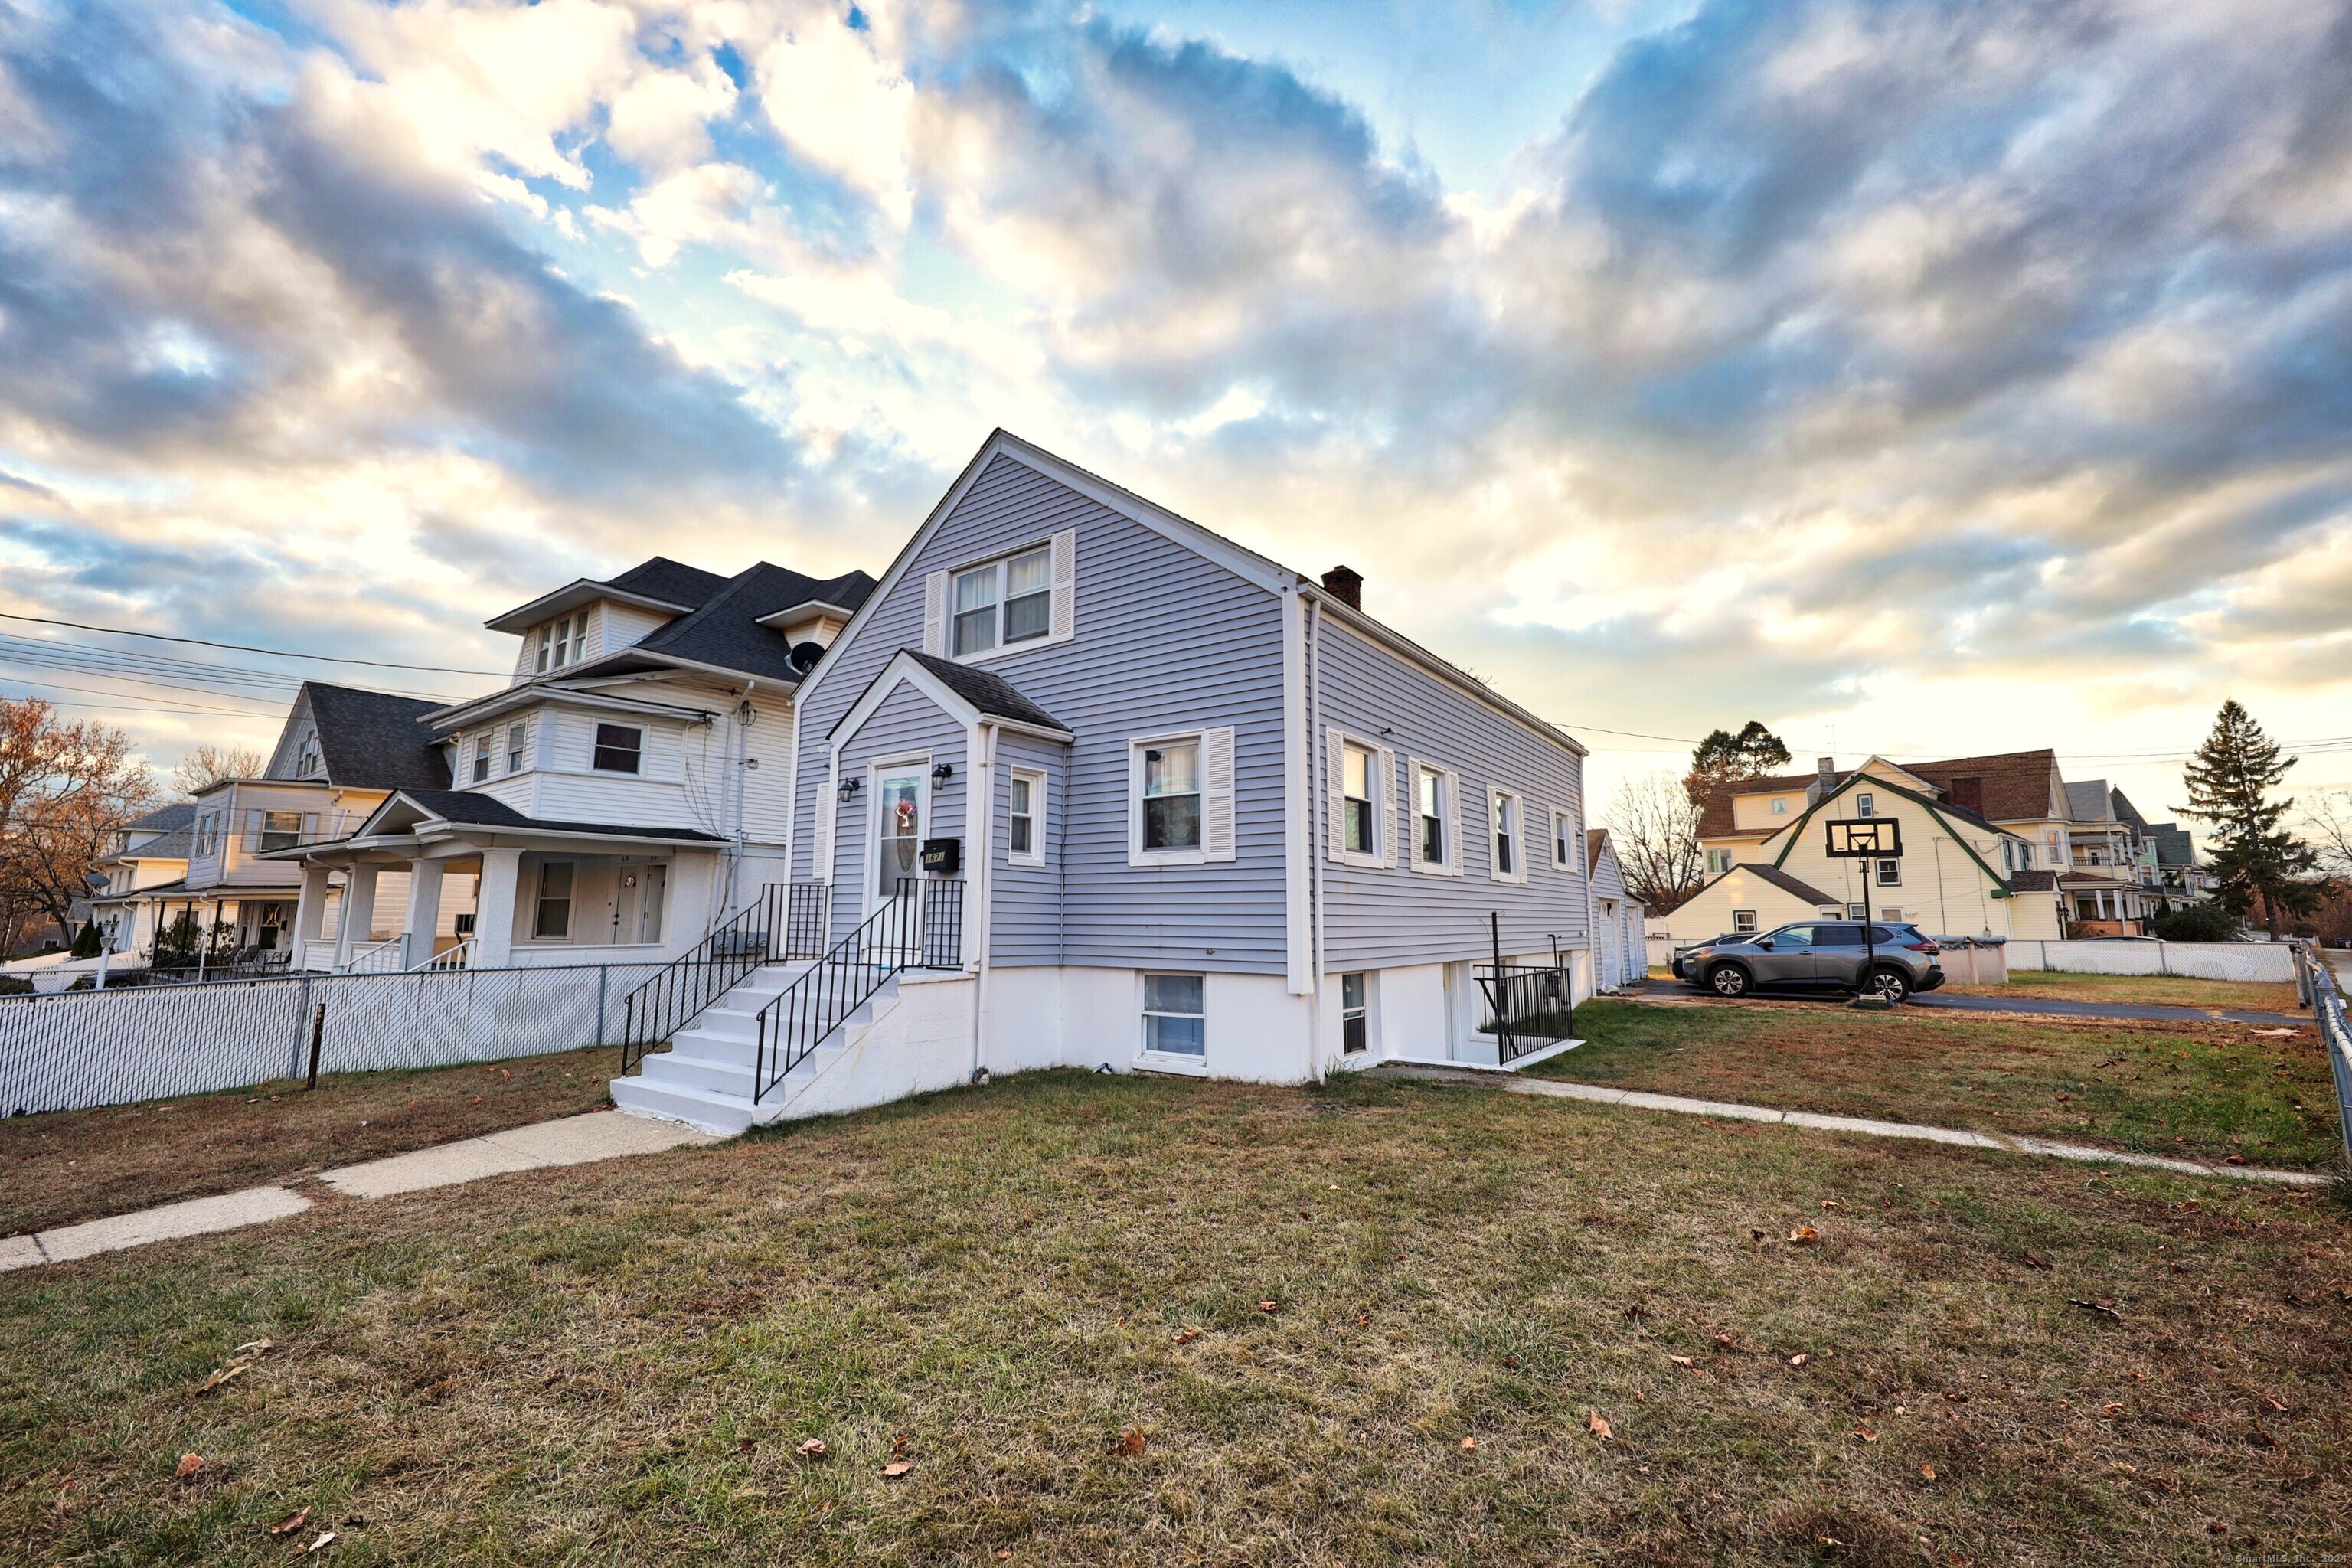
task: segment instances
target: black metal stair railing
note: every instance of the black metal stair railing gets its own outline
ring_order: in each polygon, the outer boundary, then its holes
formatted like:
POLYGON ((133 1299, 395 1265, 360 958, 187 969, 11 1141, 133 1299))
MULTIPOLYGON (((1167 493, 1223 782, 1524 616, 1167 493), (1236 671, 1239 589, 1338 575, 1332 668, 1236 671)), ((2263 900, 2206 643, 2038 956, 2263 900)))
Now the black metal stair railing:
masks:
POLYGON ((1569 968, 1559 962, 1556 951, 1551 965, 1507 964, 1503 960, 1498 915, 1490 914, 1491 963, 1473 965, 1474 976, 1487 1002, 1491 1018, 1477 1032, 1493 1032, 1496 1041, 1499 1065, 1506 1065, 1545 1047, 1573 1037, 1573 990, 1569 968))
POLYGON ((758 896, 686 953, 667 964, 625 996, 620 1076, 626 1076, 641 1063, 648 1048, 667 1040, 757 969, 767 963, 816 956, 823 952, 830 885, 812 882, 767 883, 758 896))
POLYGON ((866 921, 834 945, 807 971, 758 1013, 752 1099, 759 1104, 888 981, 909 968, 952 969, 963 966, 961 930, 964 883, 960 879, 908 879, 866 921))

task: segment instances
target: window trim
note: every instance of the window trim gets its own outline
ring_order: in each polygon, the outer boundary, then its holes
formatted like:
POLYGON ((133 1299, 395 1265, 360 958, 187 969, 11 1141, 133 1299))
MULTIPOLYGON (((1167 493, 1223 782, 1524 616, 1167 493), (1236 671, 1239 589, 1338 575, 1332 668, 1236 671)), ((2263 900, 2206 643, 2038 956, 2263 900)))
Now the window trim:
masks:
POLYGON ((532 928, 530 942, 571 944, 578 905, 579 868, 576 859, 549 859, 539 862, 532 905, 532 928), (546 935, 541 932, 545 908, 551 901, 561 901, 564 906, 563 932, 560 935, 546 935), (567 870, 566 892, 561 900, 551 900, 546 889, 548 872, 559 865, 567 870))
POLYGON ((529 719, 513 720, 507 727, 506 742, 507 775, 511 776, 527 771, 529 764, 529 719))
POLYGON ((1900 859, 1896 858, 1875 858, 1873 862, 1872 886, 1899 888, 1903 886, 1900 859))
POLYGON ((1574 831, 1574 814, 1565 808, 1554 807, 1549 811, 1552 826, 1553 866, 1554 870, 1574 870, 1578 868, 1572 858, 1574 841, 1577 837, 1574 831))
POLYGON ((1342 972, 1338 977, 1339 983, 1339 1007, 1340 1057, 1343 1060, 1353 1058, 1370 1060, 1377 1056, 1373 999, 1372 971, 1342 972), (1346 1001, 1347 984, 1351 979, 1357 981, 1360 1001, 1351 1008, 1346 1001), (1360 1023, 1361 1044, 1350 1048, 1349 1042, 1349 1026, 1351 1021, 1360 1023))
POLYGON ((1411 782, 1411 868, 1419 874, 1460 878, 1462 874, 1462 823, 1460 773, 1429 760, 1417 757, 1412 760, 1408 775, 1411 782), (1425 774, 1434 776, 1440 785, 1443 812, 1441 819, 1447 831, 1444 859, 1433 862, 1423 857, 1422 784, 1425 774))
POLYGON ((1758 910, 1733 909, 1732 913, 1734 933, 1738 934, 1759 931, 1760 928, 1758 910))
POLYGON ((1875 816, 1874 792, 1857 792, 1854 797, 1857 818, 1872 818, 1875 816))
POLYGON ((597 721, 592 732, 590 772, 643 778, 646 729, 643 725, 635 726, 597 721), (626 768, 608 766, 601 759, 603 752, 623 751, 623 747, 607 744, 603 736, 607 730, 632 733, 637 742, 632 752, 633 765, 626 768))
POLYGON ((487 782, 490 776, 490 766, 495 731, 488 728, 476 734, 470 767, 470 783, 478 784, 487 782))
POLYGON ((1390 868, 1395 865, 1398 803, 1396 795, 1397 752, 1379 741, 1333 726, 1326 726, 1324 855, 1330 862, 1362 868, 1390 868), (1347 752, 1351 749, 1366 753, 1370 823, 1370 849, 1355 851, 1345 847, 1346 812, 1351 797, 1345 795, 1347 752))
POLYGON ((976 664, 1069 640, 1075 635, 1071 610, 1056 603, 1074 595, 1074 574, 1063 575, 1057 556, 1075 557, 1074 531, 1065 531, 940 572, 939 654, 959 664, 976 664), (1010 602, 1010 568, 1013 562, 1042 553, 1045 559, 1045 630, 1011 642, 1004 637, 1010 602), (995 639, 989 647, 968 653, 955 652, 956 587, 959 581, 988 569, 995 574, 995 597, 992 606, 995 639))
POLYGON ((1527 809, 1525 797, 1517 792, 1500 786, 1489 786, 1487 793, 1489 880, 1510 885, 1525 885, 1528 879, 1528 858, 1527 853, 1527 809), (1503 807, 1507 801, 1511 808, 1512 832, 1507 836, 1512 868, 1502 869, 1505 838, 1503 807))
POLYGON ((1206 1076, 1209 1039, 1207 973, 1169 969, 1136 970, 1135 996, 1138 1028, 1134 1058, 1137 1064, 1157 1071, 1173 1071, 1206 1076), (1149 1019, 1153 1016, 1197 1017, 1201 1020, 1203 1049, 1201 1055, 1151 1050, 1148 1044, 1150 1037, 1149 1019), (1153 976, 1199 980, 1202 989, 1201 1012, 1196 1015, 1149 1009, 1145 1005, 1149 997, 1149 979, 1153 976))
POLYGON ((1023 766, 1013 766, 1009 769, 1006 799, 1006 863, 1010 865, 1038 867, 1045 865, 1045 816, 1049 787, 1048 775, 1044 770, 1023 766), (1018 814, 1013 808, 1013 784, 1014 781, 1027 782, 1030 787, 1030 810, 1025 814, 1031 825, 1031 847, 1025 851, 1015 851, 1012 847, 1012 825, 1018 814))
POLYGON ((1234 819, 1234 792, 1232 776, 1236 735, 1233 726, 1206 726, 1132 737, 1128 741, 1128 863, 1131 868, 1191 866, 1229 862, 1237 858, 1238 822, 1234 819), (1148 849, 1143 847, 1144 753, 1150 747, 1193 743, 1200 747, 1201 830, 1199 846, 1188 848, 1148 849), (1212 815, 1221 812, 1228 830, 1225 852, 1215 849, 1216 826, 1212 815), (1213 762, 1214 748, 1222 742, 1226 757, 1226 777, 1220 787, 1213 762))

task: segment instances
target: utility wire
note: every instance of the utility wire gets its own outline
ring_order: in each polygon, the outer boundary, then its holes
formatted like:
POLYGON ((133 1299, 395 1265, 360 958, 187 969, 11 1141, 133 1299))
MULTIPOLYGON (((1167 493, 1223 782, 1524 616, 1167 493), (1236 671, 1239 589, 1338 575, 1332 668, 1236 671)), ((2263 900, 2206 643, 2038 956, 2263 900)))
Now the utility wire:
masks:
POLYGON ((403 670, 496 677, 509 675, 510 671, 416 665, 350 657, 303 653, 68 621, 61 619, 0 612, 0 618, 107 634, 252 653, 278 658, 324 661, 403 670))

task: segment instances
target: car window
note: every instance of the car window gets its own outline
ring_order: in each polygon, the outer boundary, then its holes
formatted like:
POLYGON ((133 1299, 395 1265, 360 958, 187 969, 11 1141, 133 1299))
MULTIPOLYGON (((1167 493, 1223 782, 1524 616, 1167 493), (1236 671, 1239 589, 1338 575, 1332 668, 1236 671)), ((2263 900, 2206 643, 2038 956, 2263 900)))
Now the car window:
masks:
POLYGON ((1858 947, 1863 945, 1863 927, 1858 924, 1830 924, 1818 928, 1817 945, 1828 947, 1858 947))
POLYGON ((1877 925, 1873 931, 1873 941, 1880 945, 1888 945, 1912 939, 1913 932, 1910 927, 1892 928, 1877 925))
POLYGON ((1771 932, 1771 939, 1777 948, 1812 946, 1815 939, 1815 929, 1808 926, 1794 926, 1771 932))

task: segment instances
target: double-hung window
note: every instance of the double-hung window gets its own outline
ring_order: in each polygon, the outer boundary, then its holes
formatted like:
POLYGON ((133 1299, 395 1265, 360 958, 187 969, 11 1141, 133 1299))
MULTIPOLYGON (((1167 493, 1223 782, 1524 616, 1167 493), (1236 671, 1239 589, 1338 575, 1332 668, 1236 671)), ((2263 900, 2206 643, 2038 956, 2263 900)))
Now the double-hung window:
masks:
POLYGON ((1733 914, 1733 928, 1735 932, 1755 932, 1759 928, 1758 911, 1753 910, 1734 910, 1733 914))
POLYGON ((1877 859, 1876 864, 1875 885, 1882 887, 1898 887, 1902 885, 1900 859, 1889 858, 1877 859))
POLYGON ((265 811, 260 814, 260 832, 257 848, 265 852, 293 847, 301 841, 302 814, 298 811, 265 811))
POLYGON ((1413 816, 1413 868, 1425 872, 1451 875, 1458 872, 1459 859, 1454 821, 1458 796, 1458 780, 1450 771, 1427 763, 1416 763, 1412 769, 1413 816))
POLYGON ((1576 864, 1573 858, 1574 820, 1572 813, 1556 808, 1551 813, 1554 861, 1554 869, 1572 870, 1576 864))
POLYGON ((1143 1052, 1153 1055, 1169 1055, 1201 1058, 1205 1057, 1205 1026, 1202 975, 1147 973, 1143 977, 1143 1052))
POLYGON ((493 740, 491 731, 486 731, 477 735, 472 763, 471 777, 473 783, 486 782, 490 775, 490 760, 493 740))
POLYGON ((569 940, 574 868, 571 862, 546 862, 541 866, 533 926, 533 939, 562 942, 569 940))
POLYGON ((1342 744, 1342 846, 1349 854, 1371 855, 1378 853, 1375 792, 1376 752, 1350 742, 1342 744))
POLYGON ((509 775, 523 771, 528 732, 528 721, 519 721, 509 724, 507 734, 507 750, 506 771, 509 775))
POLYGON ((1040 548, 955 574, 953 581, 953 625, 950 647, 954 657, 964 658, 1003 646, 1044 638, 1051 633, 1051 549, 1040 548))
POLYGON ((1856 814, 1859 817, 1867 818, 1874 816, 1874 797, 1871 792, 1860 792, 1855 796, 1856 814))
POLYGON ((1146 851, 1198 849, 1202 843, 1200 744, 1195 741, 1164 743, 1146 748, 1143 756, 1142 847, 1146 851))
POLYGON ((1136 739, 1130 742, 1129 863, 1134 866, 1201 864, 1235 859, 1234 764, 1234 730, 1223 727, 1136 739))
POLYGON ((1520 796, 1514 793, 1495 788, 1489 795, 1493 842, 1490 877, 1497 881, 1523 881, 1527 879, 1524 846, 1524 803, 1520 796))
POLYGON ((1014 864, 1041 865, 1044 861, 1041 825, 1045 797, 1045 775, 1040 772, 1015 768, 1010 774, 1008 814, 1008 860, 1014 864))
POLYGON ((594 770, 635 774, 640 772, 643 733, 640 728, 599 722, 596 727, 592 765, 594 770))

